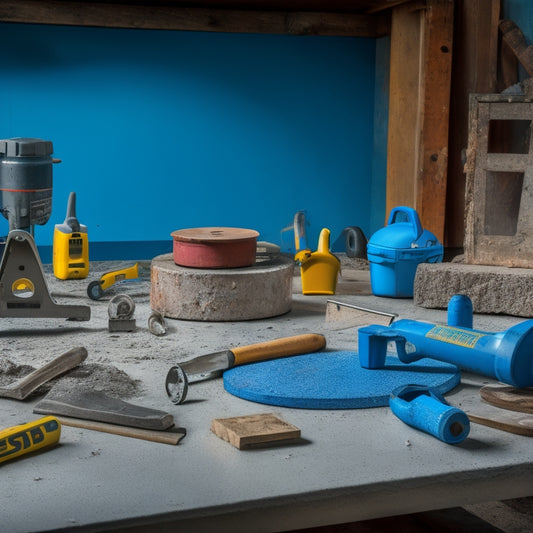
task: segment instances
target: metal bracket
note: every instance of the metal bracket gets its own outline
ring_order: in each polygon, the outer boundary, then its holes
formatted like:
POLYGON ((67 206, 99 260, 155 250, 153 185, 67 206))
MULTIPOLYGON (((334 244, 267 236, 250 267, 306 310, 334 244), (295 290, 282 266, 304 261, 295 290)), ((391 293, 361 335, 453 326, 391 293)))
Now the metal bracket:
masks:
POLYGON ((11 230, 8 235, 4 253, 0 265, 0 317, 31 318, 65 318, 82 321, 90 319, 90 307, 78 305, 62 305, 55 302, 49 293, 39 255, 32 236, 24 230, 11 230))

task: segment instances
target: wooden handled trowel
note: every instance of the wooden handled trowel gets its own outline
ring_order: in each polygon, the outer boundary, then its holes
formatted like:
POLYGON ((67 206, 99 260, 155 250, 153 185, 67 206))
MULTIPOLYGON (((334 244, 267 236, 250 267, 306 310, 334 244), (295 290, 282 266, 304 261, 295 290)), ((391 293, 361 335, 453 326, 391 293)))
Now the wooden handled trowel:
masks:
POLYGON ((261 343, 238 347, 197 357, 185 362, 177 364, 170 369, 166 378, 166 391, 172 402, 176 404, 182 403, 186 397, 189 383, 207 380, 221 376, 224 371, 235 366, 250 363, 284 357, 315 352, 325 348, 326 340, 323 335, 315 334, 303 334, 295 336, 287 337, 261 343))

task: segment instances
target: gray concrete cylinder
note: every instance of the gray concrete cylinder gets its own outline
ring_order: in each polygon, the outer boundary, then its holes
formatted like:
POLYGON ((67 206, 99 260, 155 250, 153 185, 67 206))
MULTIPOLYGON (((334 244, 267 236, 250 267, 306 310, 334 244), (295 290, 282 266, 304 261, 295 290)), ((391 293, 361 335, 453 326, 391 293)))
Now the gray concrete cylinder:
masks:
POLYGON ((151 307, 166 317, 187 320, 212 321, 235 321, 265 318, 281 315, 290 311, 292 304, 292 282, 294 267, 294 260, 281 256, 267 261, 259 262, 253 266, 241 268, 215 269, 199 269, 184 267, 175 264, 171 253, 155 257, 151 265, 151 307))

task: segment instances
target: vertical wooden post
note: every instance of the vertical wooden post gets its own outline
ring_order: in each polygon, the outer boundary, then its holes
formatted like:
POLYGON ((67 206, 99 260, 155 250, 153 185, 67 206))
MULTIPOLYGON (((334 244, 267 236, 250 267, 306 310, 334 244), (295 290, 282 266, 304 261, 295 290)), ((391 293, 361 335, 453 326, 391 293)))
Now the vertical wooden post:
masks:
POLYGON ((387 214, 396 205, 406 205, 416 209, 425 228, 433 232, 442 242, 444 238, 447 172, 450 93, 454 11, 454 0, 427 0, 403 5, 393 9, 391 32, 391 61, 387 179, 387 214))
MULTIPOLYGON (((500 92, 497 86, 498 26, 500 11, 500 0, 456 0, 454 37, 453 72, 451 91, 450 118, 449 153, 445 234, 445 245, 449 248, 463 248, 465 233, 465 189, 466 179, 463 154, 468 145, 469 94, 474 93, 491 93, 500 92)), ((504 88, 517 80, 513 78, 504 88)), ((517 71, 515 62, 514 68, 515 76, 517 71)))

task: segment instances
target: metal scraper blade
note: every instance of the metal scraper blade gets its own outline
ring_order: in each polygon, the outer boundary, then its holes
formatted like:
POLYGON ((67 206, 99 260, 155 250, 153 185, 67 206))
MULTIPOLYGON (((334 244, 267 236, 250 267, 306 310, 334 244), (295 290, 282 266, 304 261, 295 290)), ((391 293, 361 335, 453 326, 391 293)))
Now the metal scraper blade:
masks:
POLYGON ((389 326, 398 315, 397 314, 368 309, 350 304, 332 300, 327 301, 325 321, 329 330, 338 330, 350 328, 357 328, 373 324, 389 326))

